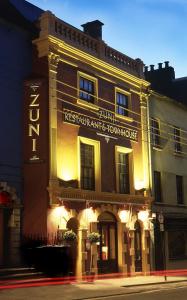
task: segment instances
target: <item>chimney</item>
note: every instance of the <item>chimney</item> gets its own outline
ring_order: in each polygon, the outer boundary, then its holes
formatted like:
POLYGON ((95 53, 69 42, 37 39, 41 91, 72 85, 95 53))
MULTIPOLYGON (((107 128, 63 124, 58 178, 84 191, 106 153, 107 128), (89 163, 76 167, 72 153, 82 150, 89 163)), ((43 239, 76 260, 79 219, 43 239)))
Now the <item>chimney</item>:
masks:
POLYGON ((165 68, 168 68, 169 66, 169 61, 165 61, 164 64, 165 62, 165 68))
POLYGON ((148 72, 148 66, 144 66, 144 72, 148 72))
POLYGON ((89 35, 94 38, 100 40, 102 40, 102 27, 104 24, 98 20, 95 20, 95 21, 84 23, 86 24, 80 25, 83 27, 84 33, 89 35))
POLYGON ((158 63, 158 68, 161 69, 162 69, 162 63, 158 63))
POLYGON ((154 65, 152 65, 154 64, 150 65, 150 71, 154 71, 154 65))

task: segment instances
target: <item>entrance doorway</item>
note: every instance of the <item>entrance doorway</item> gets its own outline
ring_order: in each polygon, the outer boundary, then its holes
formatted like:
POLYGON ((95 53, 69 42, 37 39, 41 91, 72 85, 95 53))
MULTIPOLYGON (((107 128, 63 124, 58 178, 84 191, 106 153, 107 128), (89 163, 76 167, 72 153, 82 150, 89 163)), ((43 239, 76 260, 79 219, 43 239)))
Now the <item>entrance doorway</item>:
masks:
POLYGON ((108 212, 103 212, 98 218, 99 223, 98 224, 98 229, 100 236, 100 244, 98 247, 98 258, 99 256, 98 265, 98 273, 113 273, 118 272, 117 248, 117 223, 115 218, 112 214, 108 212))
POLYGON ((141 227, 139 222, 137 220, 135 224, 134 240, 135 256, 135 272, 142 272, 142 242, 141 227))

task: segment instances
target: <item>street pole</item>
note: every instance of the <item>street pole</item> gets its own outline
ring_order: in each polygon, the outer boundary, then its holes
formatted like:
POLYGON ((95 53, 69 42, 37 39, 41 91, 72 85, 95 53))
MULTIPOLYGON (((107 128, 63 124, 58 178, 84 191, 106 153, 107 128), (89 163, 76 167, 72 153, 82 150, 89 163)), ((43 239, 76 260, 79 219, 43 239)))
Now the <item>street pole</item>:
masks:
POLYGON ((160 225, 161 238, 162 242, 162 250, 163 260, 164 276, 165 281, 167 281, 166 268, 166 262, 165 247, 165 239, 164 224, 164 217, 162 212, 160 212, 158 216, 158 220, 160 225))

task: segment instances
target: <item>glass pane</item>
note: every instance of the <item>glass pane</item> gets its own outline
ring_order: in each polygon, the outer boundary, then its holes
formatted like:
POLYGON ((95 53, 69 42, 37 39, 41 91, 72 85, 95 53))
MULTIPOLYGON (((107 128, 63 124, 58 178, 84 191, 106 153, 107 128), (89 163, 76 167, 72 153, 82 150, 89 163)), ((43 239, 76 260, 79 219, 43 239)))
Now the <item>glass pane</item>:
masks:
POLYGON ((115 236, 115 226, 111 225, 110 226, 109 230, 110 240, 110 259, 115 259, 116 257, 116 251, 115 236))
POLYGON ((102 250, 101 248, 102 252, 102 260, 108 260, 109 255, 108 250, 109 247, 108 242, 108 232, 107 227, 108 226, 104 225, 102 227, 102 246, 101 244, 102 250))

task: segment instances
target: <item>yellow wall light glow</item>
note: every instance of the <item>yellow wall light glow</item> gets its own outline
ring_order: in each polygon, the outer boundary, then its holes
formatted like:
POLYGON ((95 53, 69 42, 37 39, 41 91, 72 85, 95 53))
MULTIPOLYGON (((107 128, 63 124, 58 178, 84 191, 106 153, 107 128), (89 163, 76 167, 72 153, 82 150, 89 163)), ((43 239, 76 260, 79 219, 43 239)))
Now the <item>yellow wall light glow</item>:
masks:
POLYGON ((136 190, 140 190, 144 188, 145 188, 145 182, 142 180, 135 180, 135 188, 136 190))
POLYGON ((88 208, 84 210, 84 214, 85 218, 89 221, 87 222, 96 222, 97 220, 96 214, 95 213, 92 207, 88 208))
POLYGON ((90 222, 97 222, 97 217, 92 207, 88 208, 87 208, 82 211, 81 220, 81 224, 83 227, 88 228, 90 222))
POLYGON ((64 206, 60 206, 53 209, 53 217, 57 222, 61 222, 61 219, 63 219, 67 222, 69 218, 69 214, 65 207, 64 206))
POLYGON ((128 210, 121 210, 118 214, 120 219, 122 223, 127 223, 129 221, 130 213, 128 210))
POLYGON ((147 210, 143 211, 139 211, 138 214, 138 219, 143 222, 144 222, 148 221, 149 217, 149 211, 147 210))

